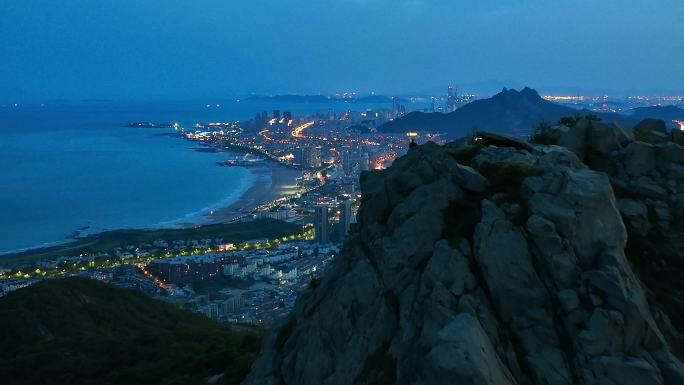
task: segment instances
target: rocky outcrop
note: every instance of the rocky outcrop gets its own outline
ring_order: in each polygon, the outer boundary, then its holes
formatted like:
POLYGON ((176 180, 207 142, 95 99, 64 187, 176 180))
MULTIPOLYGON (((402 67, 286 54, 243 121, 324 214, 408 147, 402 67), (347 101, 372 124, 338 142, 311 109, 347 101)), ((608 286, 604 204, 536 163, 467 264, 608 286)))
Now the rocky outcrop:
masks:
MULTIPOLYGON (((677 330, 684 330, 684 282, 681 278, 684 273, 684 147, 672 141, 673 136, 668 133, 664 122, 646 118, 634 128, 634 136, 619 126, 581 120, 575 128, 559 127, 550 128, 544 135, 559 144, 574 143, 569 148, 592 169, 602 171, 608 175, 617 198, 617 205, 628 231, 627 255, 630 262, 635 266, 638 277, 645 283, 649 295, 667 313, 677 330)), ((672 344, 681 355, 683 351, 681 335, 677 334, 669 337, 672 344)))
MULTIPOLYGON (((321 281, 315 283, 299 298, 292 314, 268 335, 260 355, 244 385, 344 384, 561 384, 657 384, 672 385, 684 383, 684 365, 672 352, 668 338, 677 333, 646 293, 625 255, 627 232, 618 208, 625 208, 645 232, 651 224, 651 207, 615 199, 609 176, 586 167, 575 153, 559 146, 509 147, 501 140, 498 146, 425 144, 409 152, 386 170, 361 175, 363 199, 358 218, 343 249, 321 281)), ((606 134, 600 145, 606 151, 618 151, 628 139, 606 134)))
POLYGON ((667 127, 664 121, 655 119, 648 118, 643 120, 634 127, 635 134, 638 139, 647 142, 656 144, 659 143, 665 143, 670 140, 670 136, 668 133, 667 127))

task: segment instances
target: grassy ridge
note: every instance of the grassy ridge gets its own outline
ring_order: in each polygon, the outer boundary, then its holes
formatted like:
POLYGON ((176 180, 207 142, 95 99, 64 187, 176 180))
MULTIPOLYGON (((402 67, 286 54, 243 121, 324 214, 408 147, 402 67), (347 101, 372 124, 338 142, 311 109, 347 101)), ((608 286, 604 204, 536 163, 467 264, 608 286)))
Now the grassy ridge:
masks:
POLYGON ((237 384, 243 379, 258 351, 260 337, 254 333, 234 331, 201 315, 191 313, 164 302, 152 299, 136 292, 111 286, 97 281, 80 278, 46 280, 12 293, 0 299, 0 381, 6 385, 59 384, 201 384, 208 376, 225 373, 219 384, 237 384))

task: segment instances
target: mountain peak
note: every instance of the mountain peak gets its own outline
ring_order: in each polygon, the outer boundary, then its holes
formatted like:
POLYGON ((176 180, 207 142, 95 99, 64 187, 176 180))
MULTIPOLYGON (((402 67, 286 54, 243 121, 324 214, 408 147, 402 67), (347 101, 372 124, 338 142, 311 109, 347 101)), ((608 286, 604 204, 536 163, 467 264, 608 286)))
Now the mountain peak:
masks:
MULTIPOLYGON (((452 138, 461 137, 474 130, 483 130, 495 132, 501 132, 523 136, 529 136, 537 125, 542 122, 557 122, 561 117, 576 115, 578 110, 546 101, 533 89, 526 87, 521 90, 509 89, 505 88, 499 93, 487 99, 476 100, 448 114, 427 114, 419 112, 396 119, 379 127, 380 132, 402 132, 420 130, 445 133, 452 138)), ((605 120, 610 120, 607 116, 605 120)))
MULTIPOLYGON (((650 299, 628 261, 624 250, 628 236, 609 177, 586 166, 574 152, 558 146, 531 146, 496 135, 481 134, 474 145, 448 144, 441 147, 428 141, 397 160, 387 170, 361 174, 362 200, 357 225, 328 273, 299 298, 292 315, 270 337, 245 384, 431 384, 475 383, 488 385, 539 384, 643 384, 672 385, 684 383, 684 365, 670 350, 676 331, 650 299)), ((592 156, 605 149, 607 161, 622 162, 624 158, 610 155, 629 140, 610 142, 613 126, 597 125, 584 135, 604 144, 592 156)), ((663 156, 684 161, 684 148, 670 146, 663 156)))
POLYGON ((530 97, 538 98, 541 99, 541 97, 537 91, 531 88, 527 87, 525 87, 520 93, 523 95, 530 97))
POLYGON ((541 97, 537 91, 529 87, 525 87, 519 91, 512 88, 511 89, 503 88, 501 92, 493 96, 493 98, 502 97, 513 98, 518 97, 522 97, 530 99, 541 99, 541 97))

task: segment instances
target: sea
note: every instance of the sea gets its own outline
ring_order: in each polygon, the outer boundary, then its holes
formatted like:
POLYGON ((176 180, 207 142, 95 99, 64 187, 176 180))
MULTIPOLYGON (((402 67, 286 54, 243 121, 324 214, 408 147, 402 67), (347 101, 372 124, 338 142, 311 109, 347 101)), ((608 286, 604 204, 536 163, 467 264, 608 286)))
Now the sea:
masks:
POLYGON ((125 128, 131 122, 153 122, 176 123, 190 130, 196 123, 242 121, 252 117, 259 111, 292 111, 295 115, 333 110, 339 112, 350 109, 360 110, 389 106, 382 104, 352 105, 337 101, 326 103, 290 103, 286 105, 273 101, 122 102, 99 100, 74 102, 62 101, 20 103, 0 102, 0 254, 59 244, 79 236, 115 229, 141 229, 175 227, 202 223, 210 209, 229 206, 253 185, 254 178, 248 169, 236 167, 219 167, 216 162, 227 158, 228 154, 197 151, 197 146, 181 137, 169 135, 175 131, 171 128, 125 128))

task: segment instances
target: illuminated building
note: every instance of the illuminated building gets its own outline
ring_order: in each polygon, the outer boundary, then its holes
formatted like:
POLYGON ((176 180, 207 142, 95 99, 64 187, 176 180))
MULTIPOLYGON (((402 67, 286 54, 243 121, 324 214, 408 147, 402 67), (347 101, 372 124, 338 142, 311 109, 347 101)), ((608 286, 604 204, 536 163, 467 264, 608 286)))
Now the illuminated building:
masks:
POLYGON ((456 109, 457 101, 457 92, 452 85, 448 85, 447 92, 446 109, 449 113, 450 112, 454 111, 456 109))
POLYGON ((301 165, 308 168, 320 168, 322 164, 322 147, 320 146, 310 147, 312 146, 302 147, 301 165))
POLYGON ((362 157, 357 157, 350 159, 351 174, 359 174, 363 171, 367 171, 370 170, 370 161, 368 153, 365 153, 360 156, 362 157))
POLYGON ((341 161, 343 169, 345 174, 349 175, 351 172, 351 161, 350 163, 351 157, 351 151, 348 149, 344 149, 342 152, 341 157, 341 161))
POLYGON ((392 117, 396 117, 399 113, 399 102, 397 97, 392 97, 392 117))
POLYGON ((322 165, 322 146, 316 146, 314 147, 310 146, 296 146, 293 152, 293 164, 301 166, 307 168, 320 168, 322 165))

